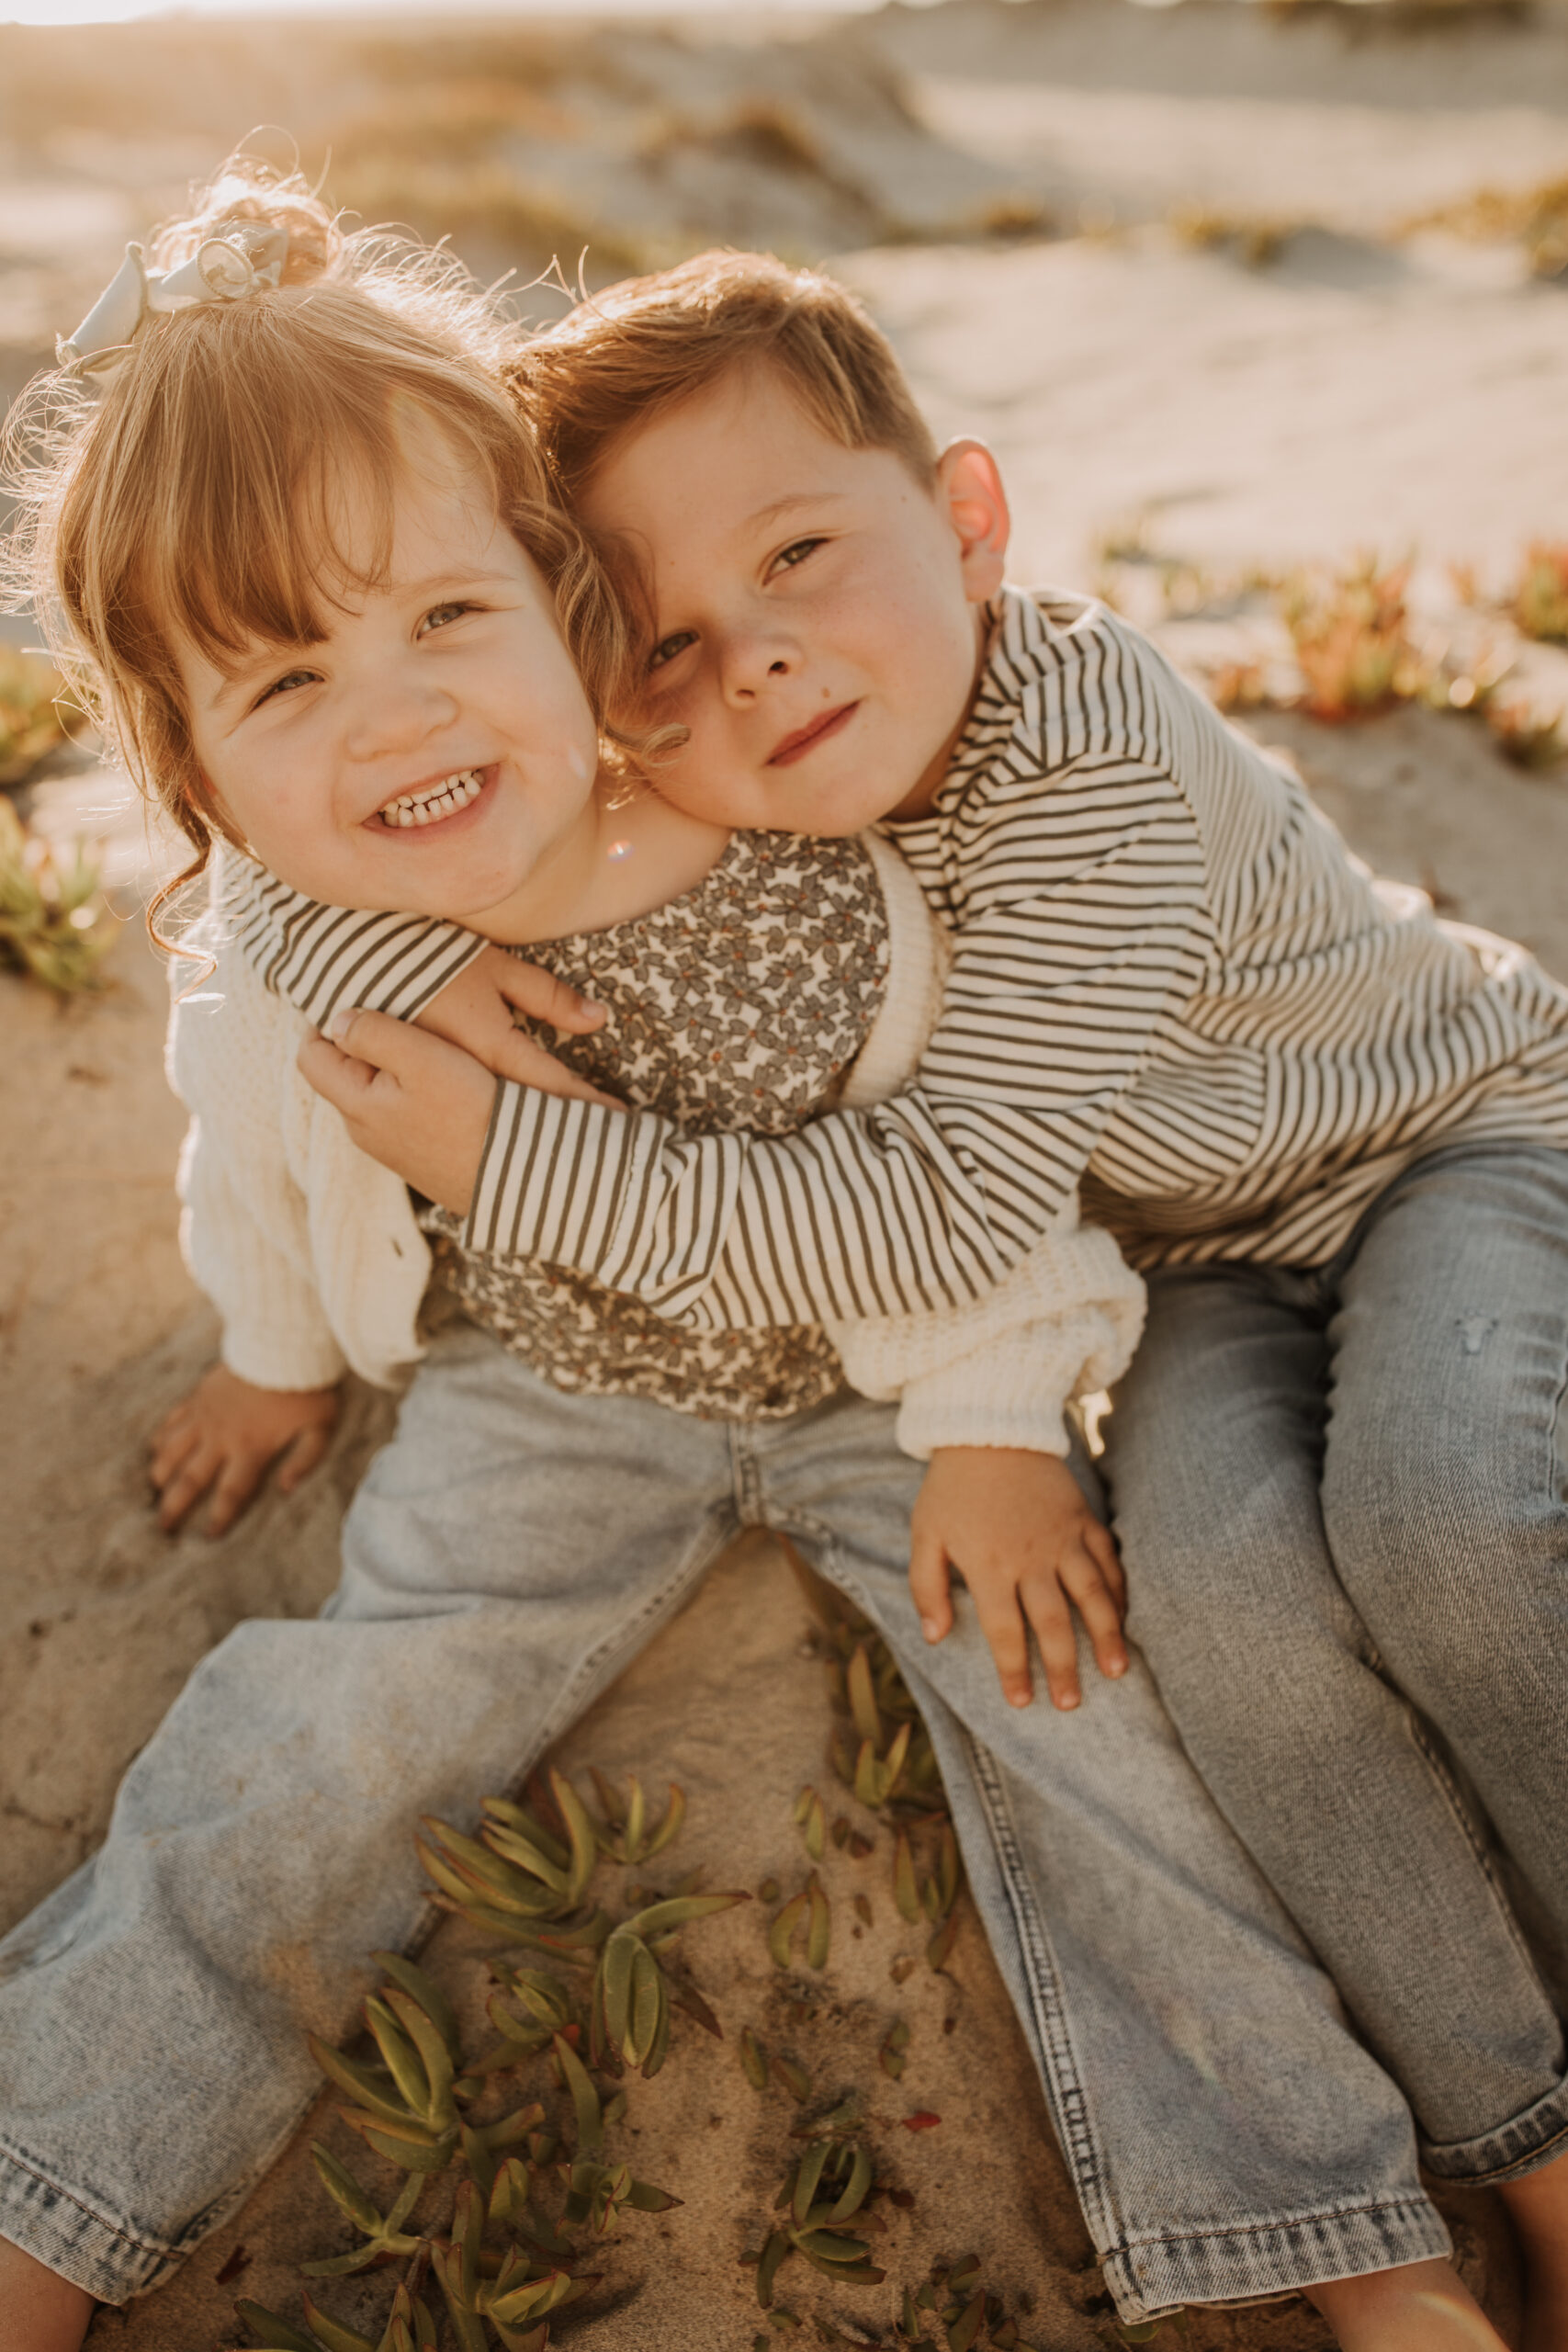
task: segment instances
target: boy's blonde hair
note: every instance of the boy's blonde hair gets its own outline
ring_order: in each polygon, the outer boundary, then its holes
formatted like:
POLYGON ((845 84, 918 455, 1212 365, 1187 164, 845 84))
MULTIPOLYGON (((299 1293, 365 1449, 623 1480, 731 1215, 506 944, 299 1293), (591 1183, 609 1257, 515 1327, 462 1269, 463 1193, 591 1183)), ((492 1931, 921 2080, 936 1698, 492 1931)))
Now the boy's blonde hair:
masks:
POLYGON ((346 587, 370 586, 389 558, 403 425, 429 424, 490 481, 498 509, 553 588, 565 638, 597 718, 615 705, 626 650, 618 608, 582 536, 552 495, 547 471, 502 379, 517 334, 450 255, 373 232, 347 236, 304 183, 239 158, 225 167, 188 218, 162 232, 147 257, 161 271, 189 258, 219 222, 253 221, 288 229, 288 253, 279 287, 148 319, 103 382, 61 368, 31 386, 6 423, 6 473, 22 509, 6 550, 7 584, 36 600, 60 663, 142 788, 161 802, 193 845, 192 879, 229 824, 205 787, 192 744, 178 663, 183 641, 222 668, 257 639, 290 648, 320 639, 324 605, 346 587), (335 487, 347 465, 367 490, 379 520, 370 579, 355 578, 343 553, 335 487))
POLYGON ((626 434, 747 366, 773 368, 821 432, 845 447, 891 450, 928 489, 935 479, 938 451, 891 345, 849 291, 816 270, 790 267, 769 254, 716 250, 663 272, 618 284, 583 301, 558 326, 526 345, 507 370, 521 410, 534 429, 558 495, 569 503, 580 497, 599 464, 626 434))

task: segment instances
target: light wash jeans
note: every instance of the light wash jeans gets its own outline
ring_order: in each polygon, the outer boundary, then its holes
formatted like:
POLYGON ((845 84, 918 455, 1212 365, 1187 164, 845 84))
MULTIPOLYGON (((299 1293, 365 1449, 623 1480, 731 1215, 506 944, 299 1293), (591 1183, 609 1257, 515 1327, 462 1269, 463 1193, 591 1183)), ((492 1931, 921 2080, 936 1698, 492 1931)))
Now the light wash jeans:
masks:
POLYGON ((1129 1620, 1198 1770, 1336 1982, 1362 2035, 1408 2096, 1433 2173, 1472 2182, 1520 2175, 1568 2147, 1562 2012, 1568 1955, 1568 1154, 1546 1148, 1486 1146, 1441 1149, 1417 1163, 1374 1204, 1339 1259, 1314 1273, 1231 1266, 1155 1275, 1145 1340, 1116 1397, 1104 1461, 1132 1599, 1129 1620))
POLYGON ((1348 2028, 1337 1996, 1197 1781, 1141 1666, 1112 1685, 1086 1663, 1080 1711, 1007 1708, 972 1609, 961 1595, 956 1632, 933 1651, 921 1641, 907 1584, 909 1515, 921 1471, 895 1448, 892 1410, 846 1395, 793 1420, 739 1425, 699 1420, 641 1400, 573 1398, 546 1386, 479 1331, 458 1327, 437 1340, 347 1518, 342 1586, 319 1621, 243 1623, 202 1663, 123 1784, 103 1850, 0 1948, 0 2232, 109 2301, 154 2285, 239 2201, 282 2147, 318 2086, 302 2034, 344 2035, 367 1951, 411 1938, 424 1903, 410 1835, 421 1812, 470 1819, 481 1793, 507 1788, 677 1610, 742 1525, 784 1532, 884 1630, 926 1714, 945 1777, 976 1902, 1024 2027, 1109 2284, 1128 2320, 1191 2301, 1254 2296, 1446 2251, 1447 2233, 1418 2183, 1414 2132, 1404 2099, 1348 2028))

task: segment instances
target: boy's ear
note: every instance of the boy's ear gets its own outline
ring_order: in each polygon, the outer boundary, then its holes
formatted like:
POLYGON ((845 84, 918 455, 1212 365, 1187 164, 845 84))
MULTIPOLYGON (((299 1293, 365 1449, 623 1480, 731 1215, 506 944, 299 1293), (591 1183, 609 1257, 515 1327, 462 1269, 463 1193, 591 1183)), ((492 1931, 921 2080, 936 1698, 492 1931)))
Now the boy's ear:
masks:
POLYGON ((986 603, 1001 590, 1011 519, 998 467, 990 450, 977 439, 963 438, 949 445, 939 460, 936 492, 958 539, 966 597, 973 604, 986 603))

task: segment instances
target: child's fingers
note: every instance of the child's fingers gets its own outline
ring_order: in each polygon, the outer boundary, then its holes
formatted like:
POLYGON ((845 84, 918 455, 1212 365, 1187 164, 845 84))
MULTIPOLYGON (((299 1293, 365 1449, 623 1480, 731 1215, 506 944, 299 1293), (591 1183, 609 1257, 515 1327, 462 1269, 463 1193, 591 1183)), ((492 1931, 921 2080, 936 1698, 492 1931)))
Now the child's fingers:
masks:
POLYGON ((922 1532, 918 1524, 912 1528, 909 1575, 910 1589, 925 1639, 931 1644, 941 1641, 950 1632, 953 1623, 949 1566, 945 1547, 939 1536, 922 1532))
POLYGON ((1032 1702, 1033 1688, 1028 1649, 1027 1630, 1019 1611, 1017 1587, 998 1579, 994 1593, 988 1582, 978 1589, 973 1581, 970 1588, 983 1632, 991 1649, 1006 1702, 1021 1708, 1032 1702))
POLYGON ((283 1493, 291 1494, 304 1478, 317 1466, 327 1452, 335 1420, 335 1415, 333 1419, 312 1422, 300 1430, 282 1453, 277 1471, 277 1484, 283 1493))
POLYGON ((178 1408, 160 1426, 152 1439, 149 1464, 149 1474, 153 1487, 161 1491, 200 1441, 200 1431, 193 1420, 176 1418, 184 1409, 178 1408))
POLYGON ((150 1435, 149 1445, 155 1480, 158 1474, 155 1466, 162 1454, 190 1430, 193 1398, 187 1396, 172 1407, 150 1435))
POLYGON ((419 1067, 421 1057, 443 1054, 452 1050, 447 1045, 391 1016, 367 1009, 344 1009, 333 1014, 326 1026, 326 1038, 346 1056, 380 1070, 398 1071, 419 1067))
POLYGON ((158 1525, 163 1532, 174 1532, 208 1488, 218 1473, 220 1458, 210 1442, 203 1441, 190 1453, 159 1492, 158 1525))
POLYGON ((1097 1663, 1101 1674, 1115 1679, 1126 1672, 1128 1659, 1120 1611, 1106 1580, 1102 1565, 1089 1550, 1086 1537, 1063 1563, 1059 1571, 1061 1583, 1077 1606, 1094 1649, 1097 1663))
POLYGON ((517 1011, 553 1028, 571 1034, 586 1034, 603 1025, 606 1009, 553 973, 494 948, 483 960, 501 995, 517 1011))
POLYGON ((302 1076, 317 1093, 346 1116, 359 1108, 378 1073, 369 1062, 350 1055, 321 1035, 313 1032, 300 1043, 296 1063, 302 1076))
POLYGON ((1084 1529, 1082 1540, 1098 1566, 1120 1617, 1124 1619, 1127 1604, 1125 1575, 1114 1538, 1108 1529, 1091 1518, 1084 1529))
POLYGON ((1027 1580, 1019 1589, 1024 1610, 1039 1646, 1052 1704, 1061 1711, 1072 1711, 1081 1702, 1075 1631, 1062 1589, 1055 1576, 1027 1580))
POLYGON ((205 1532, 212 1539, 225 1534, 245 1510, 260 1486, 266 1467, 265 1457, 247 1452, 228 1453, 220 1465, 205 1522, 205 1532))
POLYGON ((514 1029, 497 1049, 496 1074, 562 1098, 590 1102, 610 1109, 624 1111, 626 1105, 594 1087, 591 1082, 568 1068, 524 1031, 514 1029))

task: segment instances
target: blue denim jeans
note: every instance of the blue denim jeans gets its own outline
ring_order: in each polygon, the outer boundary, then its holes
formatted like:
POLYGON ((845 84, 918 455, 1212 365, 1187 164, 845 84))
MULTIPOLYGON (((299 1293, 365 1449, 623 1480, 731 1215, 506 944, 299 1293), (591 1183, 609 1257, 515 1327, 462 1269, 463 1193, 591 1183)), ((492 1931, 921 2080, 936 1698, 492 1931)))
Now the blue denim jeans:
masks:
POLYGON ((1104 1460, 1131 1593, 1130 1623, 1198 1770, 1337 1985, 1361 2034, 1409 2098, 1430 2169, 1454 2180, 1496 2180, 1525 2172, 1568 2146, 1563 2009, 1568 1958, 1568 1154, 1546 1148, 1493 1146, 1441 1149, 1415 1165, 1375 1203, 1338 1260, 1313 1273, 1235 1266, 1156 1274, 1145 1339, 1114 1400, 1104 1460))
POLYGON ((424 1903, 410 1834, 424 1811, 461 1818, 517 1777, 677 1610, 742 1525, 784 1532, 883 1629, 924 1709, 945 1777, 976 1901, 1031 2045, 1073 2178, 1119 2308, 1131 2320, 1186 2302, 1255 2296, 1446 2251, 1447 2233, 1419 2184, 1411 2117, 1393 2082, 1348 2029, 1335 1990, 1199 1783, 1141 1667, 1111 1685, 1086 1661, 1079 1711, 1010 1710, 967 1599, 950 1638, 928 1651, 908 1590, 908 1519, 921 1471, 895 1447, 892 1409, 844 1395, 795 1419, 744 1425, 699 1420, 641 1400, 575 1398, 546 1386, 479 1331, 458 1327, 437 1340, 347 1518, 342 1585, 320 1620, 242 1624, 202 1663, 123 1784, 103 1850, 0 1946, 0 2232, 109 2301, 155 2285, 239 2200, 284 2144, 318 2085, 302 2034, 346 2032, 367 1952, 410 1938, 424 1903))

